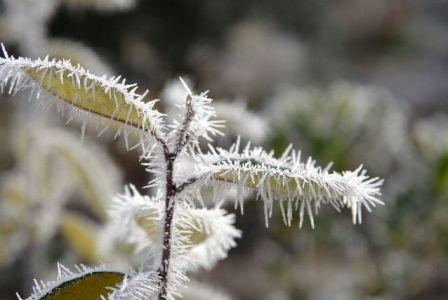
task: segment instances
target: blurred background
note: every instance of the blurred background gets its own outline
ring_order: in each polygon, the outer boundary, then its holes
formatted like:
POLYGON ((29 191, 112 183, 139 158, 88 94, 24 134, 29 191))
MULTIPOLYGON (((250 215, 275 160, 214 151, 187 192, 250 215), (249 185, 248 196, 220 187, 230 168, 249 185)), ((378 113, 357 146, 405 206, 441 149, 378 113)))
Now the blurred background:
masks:
MULTIPOLYGON (((262 204, 247 200, 244 217, 237 213, 237 227, 243 231, 243 237, 227 258, 211 270, 191 274, 195 280, 210 284, 235 299, 448 299, 448 1, 376 0, 229 1, 77 0, 0 0, 0 39, 14 56, 69 58, 98 74, 119 74, 151 91, 152 98, 161 98, 159 109, 168 113, 179 92, 178 76, 183 76, 197 92, 209 89, 220 117, 227 120, 226 137, 215 142, 226 148, 241 134, 242 139, 281 153, 290 142, 306 156, 310 155, 322 165, 332 162, 335 170, 353 169, 363 163, 372 175, 385 178, 382 200, 387 204, 364 216, 362 225, 353 226, 348 213, 339 214, 325 207, 316 218, 316 229, 284 226, 280 216, 273 216, 269 228, 265 229, 262 204)), ((27 296, 34 278, 52 278, 58 261, 70 266, 77 263, 95 264, 105 262, 116 265, 139 262, 128 247, 113 239, 106 217, 107 201, 130 181, 142 190, 150 178, 138 161, 140 151, 125 151, 122 141, 106 135, 96 139, 95 129, 87 128, 84 142, 80 140, 79 125, 64 126, 65 120, 52 108, 42 111, 25 94, 0 97, 0 299, 15 299, 15 291, 27 296)))

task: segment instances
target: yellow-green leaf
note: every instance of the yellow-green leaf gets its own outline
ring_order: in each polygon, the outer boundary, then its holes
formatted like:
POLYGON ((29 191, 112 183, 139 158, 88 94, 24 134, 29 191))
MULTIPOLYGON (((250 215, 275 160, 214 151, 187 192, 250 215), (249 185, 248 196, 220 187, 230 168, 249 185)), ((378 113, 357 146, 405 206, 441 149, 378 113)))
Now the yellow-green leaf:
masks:
POLYGON ((51 60, 47 58, 34 60, 23 58, 8 57, 5 52, 6 58, 0 58, 0 85, 2 92, 6 91, 13 93, 29 88, 34 89, 36 98, 39 98, 39 93, 43 90, 60 100, 85 112, 110 119, 127 125, 153 132, 161 130, 161 114, 153 108, 156 101, 143 102, 147 93, 141 94, 136 93, 137 88, 135 84, 128 84, 119 77, 106 78, 106 76, 100 77, 91 73, 80 66, 74 66, 67 60, 59 61, 55 59, 51 60))

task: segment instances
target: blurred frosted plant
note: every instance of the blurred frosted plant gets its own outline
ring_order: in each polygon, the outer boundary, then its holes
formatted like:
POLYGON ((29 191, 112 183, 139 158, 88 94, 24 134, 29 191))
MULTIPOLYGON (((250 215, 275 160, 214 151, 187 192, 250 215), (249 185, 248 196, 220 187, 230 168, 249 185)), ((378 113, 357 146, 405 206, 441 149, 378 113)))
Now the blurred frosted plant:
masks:
MULTIPOLYGON (((105 218, 105 202, 115 192, 121 176, 111 160, 105 154, 102 149, 89 143, 82 144, 78 137, 63 130, 36 126, 31 130, 21 131, 17 129, 15 133, 16 157, 16 169, 7 175, 1 186, 2 195, 0 204, 2 213, 0 217, 2 232, 0 236, 11 243, 2 243, 0 251, 8 253, 0 263, 5 264, 15 259, 16 255, 20 253, 17 249, 13 252, 4 250, 20 244, 23 249, 31 239, 39 247, 47 244, 52 236, 59 230, 72 246, 74 250, 82 250, 82 245, 85 241, 79 233, 88 228, 87 220, 65 210, 65 203, 77 192, 81 199, 87 200, 86 205, 96 217, 101 220, 105 218), (6 230, 13 227, 15 230, 6 230)), ((81 255, 86 254, 90 251, 84 251, 81 255)))
MULTIPOLYGON (((287 139, 293 139, 302 145, 308 153, 313 153, 320 159, 333 159, 338 169, 350 165, 351 161, 359 163, 363 161, 377 174, 385 175, 392 170, 397 162, 402 164, 412 159, 411 146, 408 141, 407 130, 407 108, 392 95, 388 91, 378 88, 356 85, 344 82, 332 84, 327 90, 309 89, 283 88, 272 100, 273 105, 266 109, 266 116, 271 119, 275 127, 275 133, 282 135, 287 139)), ((284 145, 287 141, 281 141, 284 145)))
MULTIPOLYGON (((30 99, 36 99, 38 104, 45 107, 49 103, 55 103, 61 112, 71 111, 71 116, 80 116, 85 124, 92 114, 120 125, 120 131, 126 136, 130 130, 139 134, 146 159, 145 165, 154 178, 149 184, 155 191, 151 197, 142 196, 132 187, 124 194, 115 198, 111 210, 113 221, 118 223, 117 234, 147 253, 142 270, 137 273, 136 278, 146 278, 146 285, 138 280, 132 284, 132 277, 126 276, 117 287, 115 282, 104 282, 104 276, 95 277, 95 285, 115 287, 115 291, 108 295, 107 299, 173 299, 179 297, 186 282, 188 273, 199 267, 211 268, 218 260, 226 257, 229 249, 235 246, 240 233, 234 226, 234 216, 217 206, 209 208, 196 206, 198 193, 205 185, 215 189, 215 198, 220 204, 220 192, 225 188, 232 188, 244 195, 248 192, 255 191, 264 204, 266 220, 272 215, 274 204, 279 206, 286 224, 290 224, 295 213, 302 222, 306 213, 314 227, 313 217, 322 204, 331 204, 337 211, 346 206, 351 210, 354 223, 361 222, 361 212, 364 207, 369 211, 377 204, 383 204, 379 198, 382 179, 368 177, 362 166, 353 171, 336 172, 317 166, 311 158, 301 160, 300 152, 288 148, 279 158, 259 147, 240 149, 239 141, 228 150, 210 147, 209 153, 202 153, 199 140, 212 141, 223 126, 211 104, 212 100, 207 93, 196 94, 182 81, 186 93, 184 102, 178 106, 183 112, 166 122, 165 117, 154 108, 155 101, 148 101, 145 94, 138 94, 136 85, 126 83, 118 77, 99 77, 80 67, 74 67, 69 62, 45 59, 34 60, 10 57, 4 50, 4 58, 0 58, 0 87, 3 92, 12 94, 31 89, 30 99), (182 168, 176 167, 185 157, 195 161, 195 172, 182 173, 182 168)), ((70 278, 63 278, 56 289, 48 292, 51 296, 71 289, 70 278)), ((235 200, 242 208, 242 196, 235 200)))
POLYGON ((137 0, 57 0, 62 4, 67 6, 73 9, 79 10, 92 9, 103 12, 117 11, 121 11, 126 10, 132 8, 136 5, 137 0))
POLYGON ((414 126, 414 140, 422 155, 428 163, 428 166, 432 176, 428 176, 431 178, 431 186, 434 190, 436 196, 445 196, 448 190, 448 136, 447 132, 448 128, 448 117, 444 114, 438 113, 426 119, 418 120, 414 126))
POLYGON ((273 92, 277 84, 291 82, 291 78, 299 78, 307 62, 307 50, 304 45, 296 36, 286 34, 271 23, 264 23, 254 20, 246 20, 229 29, 225 42, 225 48, 216 53, 207 53, 216 50, 199 48, 193 57, 198 69, 208 76, 204 79, 206 84, 215 90, 229 92, 238 95, 243 95, 250 99, 258 99, 273 92))
POLYGON ((413 134, 414 132, 414 138, 420 151, 424 157, 431 161, 437 160, 442 156, 448 154, 448 116, 444 114, 437 114, 429 118, 417 121, 414 127, 413 134))
POLYGON ((205 284, 196 282, 194 281, 190 281, 187 287, 186 287, 181 291, 182 295, 182 299, 187 300, 206 300, 210 299, 217 300, 233 300, 230 296, 223 292, 215 288, 205 284))
POLYGON ((219 116, 226 120, 226 127, 224 130, 226 136, 240 136, 252 141, 255 143, 261 143, 268 135, 270 130, 266 119, 252 112, 247 109, 247 103, 243 100, 237 100, 232 101, 224 100, 214 103, 214 107, 218 115, 219 116))
POLYGON ((99 74, 112 74, 111 70, 107 64, 92 50, 81 43, 68 40, 60 39, 52 39, 48 45, 48 50, 51 56, 57 59, 65 59, 69 58, 72 64, 76 65, 80 65, 99 74))
POLYGON ((41 55, 46 48, 46 41, 47 31, 46 27, 47 23, 57 8, 57 0, 4 0, 5 10, 0 21, 0 34, 3 41, 7 41, 11 43, 18 43, 30 55, 41 55))
MULTIPOLYGON (((55 55, 55 57, 59 58, 57 49, 54 49, 53 41, 47 36, 47 26, 50 20, 53 15, 61 5, 65 5, 75 10, 93 9, 98 11, 109 12, 128 10, 135 6, 137 0, 3 0, 5 8, 0 21, 0 36, 2 41, 7 41, 10 43, 17 43, 23 52, 32 57, 39 56, 43 54, 55 55), (51 51, 56 50, 55 53, 51 51)), ((72 58, 71 52, 80 52, 75 56, 88 55, 86 60, 91 61, 92 51, 87 49, 83 46, 73 45, 74 49, 65 49, 70 51, 63 58, 72 58)), ((103 75, 104 73, 100 70, 92 69, 103 75)), ((91 64, 85 67, 92 68, 91 64)), ((60 47, 61 45, 55 45, 60 47)))

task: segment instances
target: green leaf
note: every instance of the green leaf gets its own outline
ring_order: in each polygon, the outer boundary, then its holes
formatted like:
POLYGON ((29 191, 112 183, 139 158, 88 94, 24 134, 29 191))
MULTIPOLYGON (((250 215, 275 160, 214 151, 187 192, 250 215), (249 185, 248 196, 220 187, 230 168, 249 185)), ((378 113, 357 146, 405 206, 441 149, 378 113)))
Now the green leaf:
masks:
POLYGON ((111 288, 115 287, 122 282, 125 277, 125 274, 119 272, 103 271, 96 271, 84 274, 78 277, 66 281, 51 289, 39 299, 42 300, 73 300, 77 299, 88 300, 97 300, 101 298, 101 296, 106 297, 111 292, 111 288))

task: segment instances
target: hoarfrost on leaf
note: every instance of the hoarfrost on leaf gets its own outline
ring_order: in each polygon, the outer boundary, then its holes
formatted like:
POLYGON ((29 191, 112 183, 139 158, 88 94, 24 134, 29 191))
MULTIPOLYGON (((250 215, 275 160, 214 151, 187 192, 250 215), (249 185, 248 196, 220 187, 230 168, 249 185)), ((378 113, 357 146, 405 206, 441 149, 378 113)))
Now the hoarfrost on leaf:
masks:
MULTIPOLYGON (((330 171, 330 165, 324 168, 317 166, 315 161, 310 158, 302 162, 300 151, 294 151, 290 145, 280 158, 275 158, 273 152, 267 152, 260 147, 251 148, 250 143, 240 152, 240 144, 238 140, 228 151, 221 148, 215 149, 211 147, 210 153, 197 155, 197 176, 201 178, 202 184, 214 186, 217 194, 223 189, 234 188, 240 191, 252 190, 257 192, 257 196, 263 200, 266 220, 268 225, 268 219, 272 214, 274 202, 278 202, 285 223, 291 224, 294 209, 299 211, 300 225, 302 225, 304 213, 308 214, 312 227, 314 227, 314 220, 313 216, 319 209, 322 204, 329 203, 339 212, 341 207, 351 208, 353 223, 360 223, 362 219, 361 212, 363 207, 369 211, 377 204, 384 204, 378 198, 383 181, 377 177, 373 178, 368 177, 362 166, 353 171, 345 171, 341 173, 330 171)), ((242 204, 243 198, 241 197, 237 200, 242 204)))
MULTIPOLYGON (((80 66, 73 66, 70 61, 64 60, 49 59, 48 56, 43 59, 32 60, 27 58, 19 58, 9 57, 4 49, 5 58, 0 58, 0 87, 2 92, 14 94, 20 91, 31 89, 30 97, 40 101, 41 93, 53 95, 58 101, 56 102, 59 112, 64 113, 66 108, 63 104, 69 104, 69 119, 80 116, 84 121, 83 130, 88 119, 93 115, 103 118, 107 118, 125 125, 125 129, 129 126, 149 132, 158 137, 162 134, 163 129, 162 114, 154 109, 155 100, 146 102, 144 100, 148 92, 141 94, 137 93, 137 84, 126 84, 126 80, 121 78, 121 76, 108 78, 105 75, 101 77, 97 76, 80 66)), ((42 101, 38 104, 50 106, 55 102, 46 103, 42 101)))

